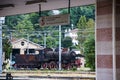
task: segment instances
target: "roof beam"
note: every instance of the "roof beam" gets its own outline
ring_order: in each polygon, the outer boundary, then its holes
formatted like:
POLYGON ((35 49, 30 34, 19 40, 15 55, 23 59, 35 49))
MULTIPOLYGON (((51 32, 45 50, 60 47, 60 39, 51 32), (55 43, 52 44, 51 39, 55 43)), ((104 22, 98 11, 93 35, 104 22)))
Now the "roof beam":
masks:
MULTIPOLYGON (((5 2, 4 3, 0 3, 0 5, 5 4, 9 4, 11 5, 8 5, 12 7, 7 7, 3 9, 4 8, 0 8, 0 17, 9 16, 10 15, 23 14, 35 12, 39 12, 39 7, 39 3, 35 2, 33 2, 33 4, 30 2, 26 3, 26 0, 12 0, 12 3, 11 0, 5 0, 5 2), (24 5, 26 4, 31 4, 29 5, 24 5), (15 5, 12 5, 13 4, 15 5)), ((41 5, 41 11, 50 10, 58 9, 63 8, 68 8, 69 0, 48 0, 46 1, 48 2, 44 3, 46 0, 43 0, 44 2, 40 3, 41 5)), ((86 5, 95 4, 95 1, 97 0, 71 0, 71 4, 70 7, 79 6, 86 5)), ((43 1, 41 0, 40 0, 38 1, 43 1)), ((39 0, 35 0, 37 1, 39 0)), ((1 1, 3 0, 0 0, 1 1)))
POLYGON ((14 4, 2 4, 1 6, 0 4, 0 9, 6 8, 9 7, 15 7, 14 4))
POLYGON ((27 5, 39 3, 44 2, 48 2, 45 0, 30 0, 32 1, 27 1, 26 4, 27 5))

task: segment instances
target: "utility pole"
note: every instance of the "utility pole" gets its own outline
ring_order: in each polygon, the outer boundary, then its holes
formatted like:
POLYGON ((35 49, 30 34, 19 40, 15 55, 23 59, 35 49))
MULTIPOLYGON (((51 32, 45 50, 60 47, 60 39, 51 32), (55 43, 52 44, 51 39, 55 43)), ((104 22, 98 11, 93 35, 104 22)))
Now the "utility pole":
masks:
POLYGON ((59 25, 59 70, 61 70, 61 25, 59 25))
MULTIPOLYGON (((12 69, 12 53, 11 51, 10 58, 10 69, 12 69)), ((10 43, 12 46, 12 32, 10 32, 10 43)))
POLYGON ((44 33, 44 48, 46 48, 46 33, 44 33))

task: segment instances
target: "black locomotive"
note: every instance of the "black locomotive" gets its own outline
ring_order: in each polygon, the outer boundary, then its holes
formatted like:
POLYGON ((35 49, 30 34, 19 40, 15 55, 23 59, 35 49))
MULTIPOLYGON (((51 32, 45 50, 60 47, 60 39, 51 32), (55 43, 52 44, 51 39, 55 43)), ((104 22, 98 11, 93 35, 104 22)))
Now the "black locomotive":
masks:
MULTIPOLYGON (((14 67, 17 68, 36 68, 51 69, 58 69, 59 59, 59 51, 57 50, 54 51, 50 48, 46 48, 44 49, 39 51, 39 54, 32 54, 18 55, 18 53, 15 57, 15 62, 14 67)), ((78 61, 78 57, 83 57, 83 56, 79 54, 78 56, 74 51, 62 51, 61 56, 61 61, 63 70, 64 69, 69 69, 71 68, 80 66, 81 63, 79 62, 80 63, 75 62, 78 61)))

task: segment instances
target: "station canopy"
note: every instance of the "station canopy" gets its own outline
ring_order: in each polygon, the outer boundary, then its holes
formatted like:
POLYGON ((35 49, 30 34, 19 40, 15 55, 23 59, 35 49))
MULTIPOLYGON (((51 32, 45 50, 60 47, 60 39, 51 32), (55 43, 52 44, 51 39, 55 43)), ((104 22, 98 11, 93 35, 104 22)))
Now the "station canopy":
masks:
MULTIPOLYGON (((39 10, 39 4, 41 4, 41 11, 49 10, 53 10, 63 8, 67 8, 69 3, 69 0, 0 0, 0 17, 8 16, 10 15, 23 14, 27 13, 38 12, 39 10)), ((76 6, 80 6, 85 5, 95 4, 95 0, 70 0, 70 7, 76 6)))

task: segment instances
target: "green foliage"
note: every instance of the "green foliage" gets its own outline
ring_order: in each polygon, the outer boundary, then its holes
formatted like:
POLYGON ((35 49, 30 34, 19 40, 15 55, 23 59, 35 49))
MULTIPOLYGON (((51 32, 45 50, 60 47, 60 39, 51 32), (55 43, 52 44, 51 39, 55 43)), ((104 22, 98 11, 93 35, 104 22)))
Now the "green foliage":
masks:
POLYGON ((94 30, 95 22, 94 20, 90 18, 87 22, 87 24, 86 22, 87 29, 91 30, 94 30))
POLYGON ((33 25, 30 20, 27 19, 29 19, 29 15, 25 15, 25 18, 21 21, 19 21, 17 25, 15 27, 16 30, 21 31, 23 29, 27 29, 34 30, 33 25))
MULTIPOLYGON (((25 19, 26 16, 24 15, 29 15, 28 21, 29 20, 33 25, 35 30, 40 30, 43 28, 39 26, 39 18, 42 16, 46 16, 53 15, 52 11, 42 11, 40 16, 38 12, 34 13, 26 14, 19 15, 9 16, 6 17, 5 25, 6 24, 11 28, 9 29, 13 29, 13 27, 15 27, 20 21, 25 19)), ((79 20, 80 16, 84 16, 85 15, 87 20, 91 18, 94 20, 95 18, 95 5, 89 5, 85 6, 79 6, 70 8, 71 12, 70 10, 71 20, 71 22, 74 26, 75 29, 79 20)), ((65 9, 59 9, 60 13, 60 14, 64 14, 68 13, 68 8, 63 8, 65 9)), ((72 28, 69 26, 64 26, 64 27, 68 28, 72 28)))
POLYGON ((81 16, 77 25, 78 25, 78 31, 79 29, 78 35, 79 45, 78 46, 80 49, 81 53, 85 55, 86 65, 86 67, 89 67, 93 70, 95 70, 95 42, 94 37, 95 39, 94 33, 94 29, 95 23, 93 19, 88 19, 88 21, 87 21, 85 16, 81 16))
POLYGON ((78 39, 79 43, 78 47, 80 48, 81 53, 83 53, 84 49, 84 45, 83 44, 84 42, 90 34, 94 34, 94 28, 95 24, 93 19, 89 19, 87 22, 86 16, 81 16, 77 25, 78 29, 78 39))
POLYGON ((87 5, 89 6, 84 6, 72 7, 71 10, 71 14, 70 12, 71 16, 71 22, 74 26, 75 29, 77 26, 78 21, 79 23, 79 18, 82 16, 86 16, 86 18, 87 22, 89 18, 90 20, 90 18, 94 20, 95 20, 95 5, 87 5))
POLYGON ((40 18, 38 13, 33 13, 29 14, 29 19, 31 23, 32 23, 35 30, 39 30, 40 29, 39 24, 39 18, 40 18))
POLYGON ((51 33, 51 36, 55 38, 56 38, 57 41, 59 41, 59 31, 55 31, 51 33))
POLYGON ((65 48, 68 48, 72 46, 72 41, 71 37, 65 37, 62 42, 62 46, 65 48))
POLYGON ((46 43, 48 48, 51 48, 56 47, 56 39, 50 36, 47 36, 46 39, 46 43))
POLYGON ((81 12, 80 7, 72 7, 71 10, 71 14, 70 12, 71 16, 71 22, 74 26, 76 28, 78 21, 81 15, 81 12))
POLYGON ((72 70, 73 71, 77 71, 77 67, 73 67, 72 70))
POLYGON ((12 51, 12 47, 10 42, 8 38, 5 38, 3 41, 3 52, 5 52, 5 59, 9 59, 10 57, 10 55, 12 51))
POLYGON ((77 38, 79 42, 78 46, 82 54, 84 49, 84 48, 83 44, 85 40, 86 30, 85 32, 87 23, 86 18, 85 16, 81 16, 77 25, 78 29, 78 38, 77 38))
POLYGON ((20 21, 24 19, 25 18, 21 15, 16 15, 12 16, 6 16, 5 19, 5 23, 9 28, 10 29, 15 29, 12 27, 15 27, 18 23, 20 21))
POLYGON ((84 16, 81 16, 77 25, 78 28, 82 30, 85 29, 86 29, 86 27, 87 23, 86 25, 87 22, 85 14, 84 16))
POLYGON ((95 39, 94 35, 92 35, 88 37, 84 44, 84 51, 86 63, 86 67, 89 67, 93 70, 95 70, 95 39))
POLYGON ((85 15, 87 19, 87 20, 91 18, 94 20, 95 20, 95 5, 89 5, 87 6, 81 6, 80 9, 81 15, 85 15))

